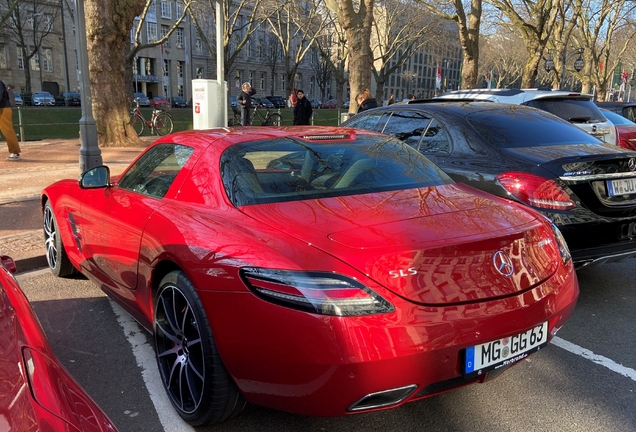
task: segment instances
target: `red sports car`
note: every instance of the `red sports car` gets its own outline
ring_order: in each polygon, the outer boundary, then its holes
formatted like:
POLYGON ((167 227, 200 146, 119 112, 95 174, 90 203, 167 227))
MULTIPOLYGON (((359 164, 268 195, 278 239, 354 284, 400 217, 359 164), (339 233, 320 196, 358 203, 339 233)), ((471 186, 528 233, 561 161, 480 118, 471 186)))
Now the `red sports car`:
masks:
POLYGON ((525 207, 454 182, 414 148, 386 135, 352 129, 308 127, 282 128, 247 127, 183 132, 161 138, 146 149, 120 177, 110 180, 108 167, 96 167, 83 174, 80 179, 57 182, 44 190, 42 200, 48 264, 55 275, 64 276, 78 270, 97 283, 153 334, 159 371, 170 400, 183 419, 194 425, 213 424, 237 414, 251 403, 305 415, 336 416, 390 408, 464 385, 486 381, 545 345, 572 313, 578 294, 578 284, 567 247, 558 230, 544 217, 525 207))
POLYGON ((21 290, 12 274, 17 270, 14 262, 9 256, 0 256, 0 429, 4 431, 58 431, 113 432, 117 430, 114 425, 57 360, 41 326, 25 295, 21 290))

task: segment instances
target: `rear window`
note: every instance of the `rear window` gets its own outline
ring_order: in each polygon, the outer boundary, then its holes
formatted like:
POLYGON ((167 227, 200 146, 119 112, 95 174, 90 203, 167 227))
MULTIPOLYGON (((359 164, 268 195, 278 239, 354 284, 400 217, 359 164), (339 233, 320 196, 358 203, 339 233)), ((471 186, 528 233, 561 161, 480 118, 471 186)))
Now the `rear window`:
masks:
POLYGON ((635 123, 620 115, 610 111, 604 110, 602 112, 605 117, 609 120, 615 125, 620 126, 636 126, 636 123, 635 123))
POLYGON ((597 106, 591 100, 587 100, 564 98, 549 98, 547 99, 537 99, 526 102, 525 105, 537 108, 551 113, 563 119, 573 123, 589 123, 604 122, 605 118, 597 106))
POLYGON ((524 147, 570 145, 575 144, 601 144, 601 141, 577 127, 557 119, 540 111, 523 109, 519 110, 511 109, 505 112, 489 111, 474 113, 467 116, 467 120, 483 137, 488 143, 498 148, 517 148, 524 147))
POLYGON ((326 142, 305 141, 297 138, 286 138, 258 141, 232 146, 225 151, 221 159, 221 171, 224 185, 229 198, 237 206, 332 197, 425 187, 452 183, 453 181, 428 159, 415 150, 394 138, 378 136, 360 136, 355 140, 346 140, 326 142))

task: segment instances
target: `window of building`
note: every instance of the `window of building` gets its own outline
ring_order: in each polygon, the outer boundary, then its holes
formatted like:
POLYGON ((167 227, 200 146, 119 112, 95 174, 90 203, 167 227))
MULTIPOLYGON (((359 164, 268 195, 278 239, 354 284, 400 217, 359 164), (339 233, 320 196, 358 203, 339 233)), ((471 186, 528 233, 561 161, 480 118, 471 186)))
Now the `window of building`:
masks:
POLYGON ((204 68, 202 67, 197 67, 196 70, 196 79, 203 79, 204 72, 204 68))
MULTIPOLYGON (((161 37, 162 39, 168 35, 169 31, 169 26, 165 25, 161 25, 161 37)), ((164 46, 169 47, 170 45, 170 41, 167 37, 164 43, 164 46)))
MULTIPOLYGON (((184 15, 185 7, 182 1, 180 0, 178 0, 175 5, 176 17, 179 18, 184 15)), ((185 17, 184 20, 185 22, 185 17)))
POLYGON ((265 88, 265 72, 261 72, 260 75, 260 90, 264 90, 265 88))
POLYGON ((181 48, 183 48, 184 44, 184 32, 183 28, 177 28, 175 32, 176 36, 176 47, 181 48))
POLYGON ((164 18, 171 19, 172 17, 172 2, 169 0, 162 0, 161 3, 161 17, 164 18))
POLYGON ((204 51, 203 50, 203 42, 201 38, 199 37, 198 36, 195 40, 195 51, 200 52, 204 51))
POLYGON ((49 48, 45 48, 47 49, 41 49, 43 70, 49 72, 53 72, 52 50, 49 48))
POLYGON ((178 85, 177 88, 178 96, 180 97, 184 97, 184 86, 182 85, 178 85))
POLYGON ((0 46, 0 68, 7 68, 7 62, 6 55, 5 46, 6 45, 2 44, 0 46))
POLYGON ((169 61, 168 59, 164 59, 163 62, 163 75, 167 77, 169 76, 169 61))
POLYGON ((156 23, 148 22, 147 25, 147 42, 150 43, 157 41, 157 25, 156 23))
POLYGON ((285 74, 280 74, 281 79, 280 86, 280 90, 285 90, 285 74))
POLYGON ((31 70, 35 71, 39 71, 40 69, 40 62, 39 55, 37 52, 32 58, 31 56, 30 64, 31 70))
POLYGON ((178 61, 177 64, 177 76, 181 78, 183 78, 184 68, 184 62, 180 61, 178 61))

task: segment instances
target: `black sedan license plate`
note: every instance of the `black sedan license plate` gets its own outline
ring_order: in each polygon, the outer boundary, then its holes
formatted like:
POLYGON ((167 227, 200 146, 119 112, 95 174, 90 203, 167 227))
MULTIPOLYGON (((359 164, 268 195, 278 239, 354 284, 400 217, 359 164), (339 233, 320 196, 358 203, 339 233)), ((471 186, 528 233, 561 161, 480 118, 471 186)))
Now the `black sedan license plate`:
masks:
POLYGON ((511 365, 526 357, 531 353, 534 352, 547 345, 548 333, 548 323, 545 322, 523 333, 467 348, 465 357, 464 372, 465 375, 477 375, 492 370, 511 365))
POLYGON ((626 178, 628 179, 609 180, 605 183, 607 183, 608 194, 610 197, 619 195, 636 194, 636 178, 626 178))

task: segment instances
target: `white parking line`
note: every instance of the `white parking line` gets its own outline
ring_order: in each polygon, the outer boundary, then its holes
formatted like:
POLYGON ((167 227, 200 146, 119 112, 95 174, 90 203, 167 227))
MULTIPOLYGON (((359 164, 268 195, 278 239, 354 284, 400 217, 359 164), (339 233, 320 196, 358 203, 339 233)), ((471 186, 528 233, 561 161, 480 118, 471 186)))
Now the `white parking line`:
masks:
POLYGON ((617 373, 636 381, 636 370, 629 368, 617 363, 610 359, 596 354, 591 351, 574 344, 558 337, 554 337, 551 343, 574 354, 581 356, 595 363, 605 367, 617 373))
POLYGON ((137 365, 141 368, 143 378, 151 400, 154 406, 164 430, 174 432, 193 432, 194 428, 187 424, 176 412, 170 402, 163 386, 161 380, 158 370, 153 347, 147 343, 145 330, 141 328, 137 322, 133 320, 129 314, 113 301, 109 299, 110 304, 114 312, 118 322, 123 329, 126 338, 131 345, 133 353, 137 361, 137 365))

